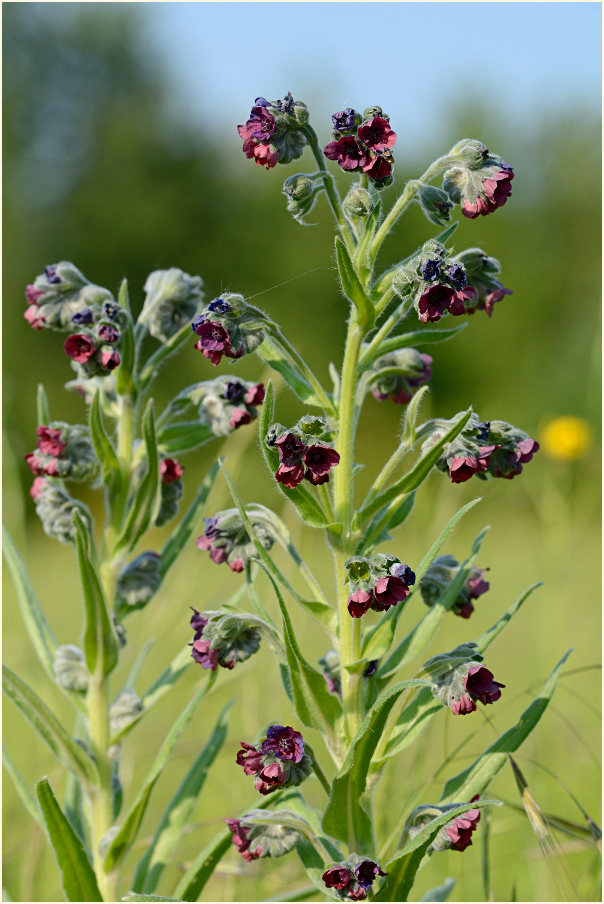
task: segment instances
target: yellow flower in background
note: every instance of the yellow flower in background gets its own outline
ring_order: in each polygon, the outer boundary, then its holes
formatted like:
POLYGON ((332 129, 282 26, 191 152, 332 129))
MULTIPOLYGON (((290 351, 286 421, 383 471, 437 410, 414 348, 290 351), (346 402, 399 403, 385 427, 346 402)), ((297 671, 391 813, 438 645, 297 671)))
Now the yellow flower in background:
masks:
POLYGON ((588 422, 582 418, 570 415, 555 417, 542 429, 540 440, 542 448, 547 455, 558 460, 569 461, 580 459, 592 444, 592 435, 588 422))

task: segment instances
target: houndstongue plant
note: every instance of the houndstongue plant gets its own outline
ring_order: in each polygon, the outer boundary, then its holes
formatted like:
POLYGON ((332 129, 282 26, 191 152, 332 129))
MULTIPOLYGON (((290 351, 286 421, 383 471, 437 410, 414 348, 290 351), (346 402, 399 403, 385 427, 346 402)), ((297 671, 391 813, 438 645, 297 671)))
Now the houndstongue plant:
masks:
POLYGON ((375 835, 371 796, 388 762, 417 740, 432 718, 467 714, 498 701, 506 687, 485 664, 488 648, 533 590, 522 595, 490 630, 426 661, 424 651, 451 614, 468 620, 490 586, 477 562, 484 531, 462 562, 443 550, 454 527, 477 500, 463 506, 441 530, 420 561, 409 562, 401 527, 411 515, 416 493, 435 468, 453 483, 517 476, 539 448, 530 435, 489 413, 467 411, 419 423, 419 409, 431 378, 435 346, 463 329, 465 315, 487 312, 511 293, 499 280, 500 263, 478 248, 454 249, 455 211, 473 220, 503 207, 511 192, 514 169, 478 141, 465 138, 405 187, 386 212, 384 203, 393 181, 395 132, 381 107, 335 112, 331 140, 321 149, 305 106, 288 95, 281 101, 256 100, 247 121, 238 127, 246 156, 267 169, 299 159, 308 147, 317 169, 286 178, 287 208, 300 223, 323 194, 336 221, 335 256, 347 332, 341 368, 330 368, 333 385, 325 387, 271 317, 233 292, 204 303, 202 280, 175 268, 150 274, 139 319, 133 318, 125 281, 116 295, 91 283, 70 263, 51 264, 26 288, 26 319, 34 329, 60 331, 76 377, 67 385, 82 395, 88 411, 85 425, 52 420, 43 388, 38 393, 37 447, 24 456, 35 477, 31 494, 47 535, 74 546, 84 602, 83 637, 55 638, 9 537, 4 542, 30 638, 47 673, 75 707, 76 731, 66 729, 36 692, 6 668, 5 691, 69 771, 67 790, 61 803, 45 778, 37 784, 37 802, 9 758, 6 763, 30 812, 47 829, 70 900, 112 900, 131 888, 125 900, 151 900, 227 731, 224 712, 165 812, 133 875, 122 875, 124 856, 133 848, 152 790, 178 739, 221 668, 233 669, 268 645, 297 716, 295 726, 269 721, 228 753, 236 782, 240 766, 260 796, 238 814, 224 813, 226 827, 196 858, 169 898, 196 901, 223 854, 234 844, 245 861, 297 852, 318 891, 340 900, 406 901, 423 858, 448 848, 463 852, 472 842, 483 808, 498 802, 484 797, 493 778, 537 723, 555 688, 561 663, 520 719, 470 766, 446 782, 438 801, 418 801, 410 813, 391 809, 399 827, 396 844, 375 835), (336 587, 323 587, 295 548, 286 527, 273 511, 256 501, 245 503, 223 465, 234 507, 201 516, 220 465, 212 467, 183 517, 178 515, 187 471, 176 456, 250 425, 257 420, 262 454, 279 490, 307 527, 323 532, 335 564, 336 587), (242 576, 236 596, 209 612, 181 600, 183 649, 144 694, 136 691, 140 656, 126 682, 111 686, 111 675, 134 636, 135 613, 150 604, 184 547, 195 542, 210 560, 242 576), (308 410, 295 424, 280 424, 273 389, 223 372, 184 389, 158 414, 148 393, 161 365, 194 337, 194 347, 215 368, 252 353, 278 372, 308 410), (135 727, 188 667, 200 670, 200 686, 162 743, 151 771, 138 789, 121 787, 120 753, 135 727), (395 449, 362 499, 356 485, 355 436, 366 399, 403 405, 403 430, 395 449), (413 202, 440 233, 383 271, 376 264, 384 239, 413 202), (288 600, 325 633, 325 653, 315 667, 301 649, 288 600), (74 482, 87 482, 104 491, 106 518, 99 531, 87 506, 70 494, 74 482), (428 608, 416 624, 397 631, 409 601, 417 591, 428 608), (266 573, 282 617, 275 623, 259 593, 256 576, 266 573), (308 806, 299 787, 316 778, 326 795, 323 812, 308 806), (352 180, 343 202, 325 160, 334 161, 352 180), (319 732, 332 768, 322 770, 307 734, 319 732), (282 572, 281 555, 291 556, 306 589, 294 586, 282 572), (173 520, 176 526, 160 549, 152 529, 173 520), (143 351, 154 339, 160 345, 146 360, 143 351), (396 537, 396 555, 379 548, 396 537))

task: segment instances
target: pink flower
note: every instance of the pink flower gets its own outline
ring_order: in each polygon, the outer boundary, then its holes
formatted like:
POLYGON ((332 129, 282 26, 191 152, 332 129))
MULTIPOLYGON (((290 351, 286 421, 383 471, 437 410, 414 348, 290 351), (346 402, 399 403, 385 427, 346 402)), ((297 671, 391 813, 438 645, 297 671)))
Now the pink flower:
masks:
POLYGON ((233 408, 229 424, 231 428, 236 429, 241 426, 250 423, 252 419, 250 413, 245 409, 237 408, 233 408))
POLYGON ((36 433, 39 438, 37 445, 38 451, 44 455, 57 456, 65 449, 67 444, 60 439, 61 435, 61 429, 54 429, 44 426, 40 426, 36 429, 36 433))
POLYGON ((503 206, 511 194, 511 182, 514 177, 513 168, 507 167, 495 172, 482 182, 484 195, 472 203, 465 199, 462 206, 462 212, 464 216, 473 219, 480 215, 485 216, 503 206))
POLYGON ((262 382, 251 387, 247 392, 244 398, 245 403, 248 405, 255 406, 260 405, 264 401, 265 393, 264 385, 262 382))
MULTIPOLYGON (((451 849, 455 850, 462 851, 472 844, 471 835, 476 829, 480 820, 480 809, 471 809, 461 816, 457 817, 444 827, 447 834, 451 842, 451 849)), ((473 802, 479 799, 479 795, 475 795, 470 802, 473 802)))
POLYGON ((77 363, 84 364, 90 359, 95 352, 95 348, 94 344, 89 337, 83 334, 73 334, 64 342, 64 348, 67 355, 69 357, 77 363))
POLYGON ((24 317, 33 329, 37 331, 42 331, 46 326, 46 321, 39 313, 39 309, 37 305, 33 304, 28 307, 24 313, 24 317))
POLYGON ((368 156, 364 148, 351 136, 345 136, 336 141, 332 141, 327 144, 324 149, 324 154, 328 159, 337 161, 338 165, 345 171, 353 171, 360 168, 364 168, 368 161, 368 156))

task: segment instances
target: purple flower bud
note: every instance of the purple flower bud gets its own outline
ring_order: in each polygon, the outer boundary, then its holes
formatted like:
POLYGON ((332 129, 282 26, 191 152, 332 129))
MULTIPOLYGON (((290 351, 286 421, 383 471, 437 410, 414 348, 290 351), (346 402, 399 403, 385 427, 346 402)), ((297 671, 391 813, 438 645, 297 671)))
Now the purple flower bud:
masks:
POLYGON ((47 266, 44 270, 45 275, 48 282, 52 284, 59 284, 62 282, 61 278, 58 274, 55 267, 47 266))
POLYGON ((67 444, 61 440, 62 429, 54 429, 44 426, 40 426, 35 430, 38 437, 37 447, 41 454, 52 456, 59 456, 64 449, 66 448, 67 444))
POLYGON ((231 401, 235 401, 241 398, 245 390, 243 385, 239 382, 229 382, 226 387, 224 394, 224 398, 231 401))
POLYGON ((458 264, 452 264, 447 270, 446 276, 448 281, 456 288, 464 288, 467 284, 467 276, 463 267, 458 264))
POLYGON ((387 875, 386 873, 382 871, 378 864, 370 860, 364 860, 356 866, 354 870, 355 875, 359 884, 366 890, 372 887, 373 882, 378 875, 383 877, 387 875))
POLYGON ((441 261, 437 259, 428 259, 421 264, 419 273, 424 281, 431 282, 440 278, 440 267, 441 261))
POLYGON ((215 313, 222 314, 227 313, 230 309, 230 305, 224 299, 220 298, 216 298, 208 304, 208 310, 215 313))
POLYGON ((253 406, 257 406, 263 403, 265 396, 264 383, 258 383, 251 387, 247 392, 244 400, 247 405, 253 406))
POLYGON ((373 676, 377 671, 379 659, 374 659, 369 662, 367 666, 363 672, 363 677, 368 678, 373 676))
POLYGON ((98 326, 98 337, 104 342, 112 344, 117 342, 120 337, 119 331, 110 324, 103 323, 98 326))
POLYGON ((352 108, 347 108, 332 115, 331 119, 335 130, 339 132, 351 132, 355 127, 357 119, 357 112, 352 108))
POLYGON ((72 322, 78 325, 88 325, 92 323, 94 318, 93 310, 88 309, 83 310, 75 313, 72 318, 72 322))
POLYGON ((304 746, 301 733, 290 727, 286 727, 279 725, 273 725, 267 731, 267 736, 260 747, 263 754, 271 754, 275 756, 279 759, 292 760, 297 763, 302 761, 304 753, 304 746))
POLYGON ((472 599, 477 599, 489 590, 490 584, 483 579, 484 569, 473 569, 471 576, 467 579, 466 584, 469 590, 472 599))
POLYGON ((449 464, 449 472, 450 478, 453 483, 461 483, 466 481, 476 474, 484 473, 488 469, 491 455, 497 446, 490 446, 480 447, 479 451, 479 455, 475 456, 466 455, 465 457, 459 456, 454 457, 449 464))
POLYGON ((194 661, 202 665, 203 669, 210 669, 215 671, 218 665, 218 655, 217 651, 211 649, 209 640, 197 639, 191 644, 192 648, 192 657, 194 661))
POLYGON ((416 576, 412 569, 407 565, 403 563, 394 563, 390 569, 390 574, 395 577, 400 579, 408 586, 414 585, 416 580, 416 576))

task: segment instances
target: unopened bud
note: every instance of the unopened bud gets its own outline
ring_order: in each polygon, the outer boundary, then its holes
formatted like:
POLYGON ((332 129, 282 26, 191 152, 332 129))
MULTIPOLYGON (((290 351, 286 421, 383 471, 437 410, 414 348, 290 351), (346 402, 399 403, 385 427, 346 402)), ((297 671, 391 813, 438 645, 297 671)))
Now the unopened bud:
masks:
POLYGON ((119 573, 116 586, 116 612, 121 618, 130 612, 144 607, 155 594, 161 584, 161 558, 156 552, 148 551, 140 554, 119 573))
POLYGON ((58 684, 65 689, 77 691, 86 691, 89 683, 89 673, 85 663, 84 654, 81 649, 73 645, 62 645, 57 648, 53 665, 53 670, 58 684))
POLYGON ((372 211, 375 205, 371 196, 368 190, 359 185, 353 186, 344 199, 343 204, 344 211, 347 216, 362 217, 367 217, 372 211))
POLYGON ((447 193, 442 190, 430 185, 422 185, 419 190, 419 202, 423 212, 430 221, 436 225, 444 225, 451 220, 451 212, 452 204, 447 193))
POLYGON ((189 320, 193 318, 201 306, 204 296, 201 276, 192 276, 177 268, 154 271, 148 276, 144 289, 147 294, 138 322, 145 326, 153 337, 161 341, 165 341, 176 332, 189 320))
POLYGON ((112 705, 109 710, 109 723, 111 735, 117 734, 137 719, 143 710, 143 706, 142 702, 136 693, 131 690, 124 690, 118 696, 112 705))

